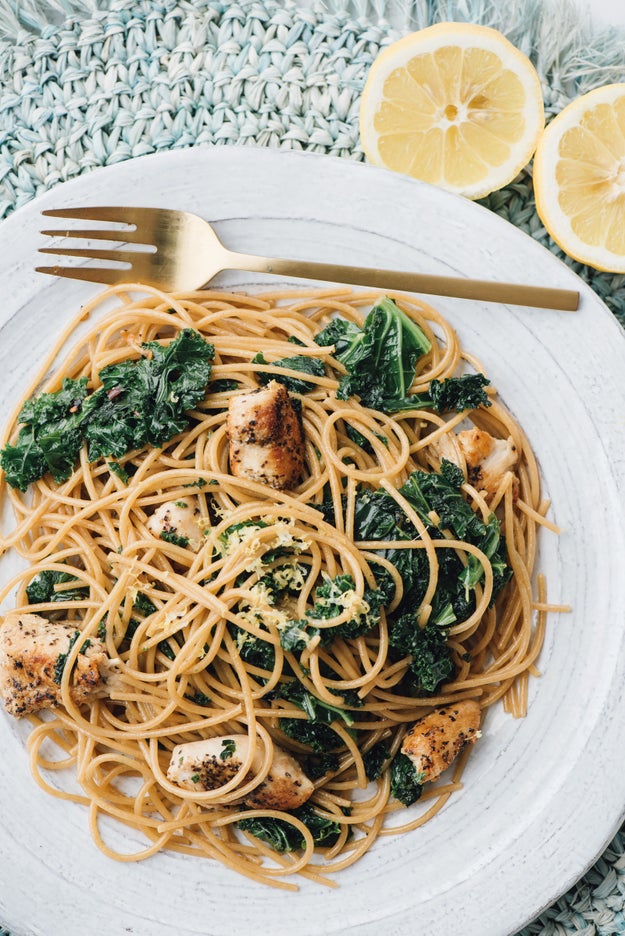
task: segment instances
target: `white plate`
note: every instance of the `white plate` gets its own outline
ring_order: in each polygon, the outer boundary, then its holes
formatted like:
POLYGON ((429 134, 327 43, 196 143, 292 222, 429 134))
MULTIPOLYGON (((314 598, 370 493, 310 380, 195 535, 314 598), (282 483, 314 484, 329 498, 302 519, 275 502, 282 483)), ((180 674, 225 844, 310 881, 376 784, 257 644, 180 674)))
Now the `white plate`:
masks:
MULTIPOLYGON (((362 861, 337 877, 340 888, 332 892, 304 882, 298 894, 281 893, 241 879, 219 866, 178 855, 161 855, 139 864, 122 865, 103 858, 89 837, 85 810, 43 795, 31 779, 23 744, 26 727, 0 716, 0 868, 0 919, 16 933, 73 936, 84 932, 144 936, 239 933, 277 936, 346 934, 501 936, 517 930, 570 886, 598 856, 623 817, 625 802, 623 691, 624 684, 625 514, 621 494, 625 480, 625 343, 621 329, 594 293, 548 252, 500 218, 463 199, 386 172, 327 157, 230 147, 172 152, 100 169, 56 189, 18 212, 0 227, 0 293, 5 297, 0 315, 0 371, 3 383, 2 417, 21 393, 53 336, 95 286, 34 275, 42 208, 86 204, 134 204, 189 209, 211 219, 226 245, 246 252, 409 269, 579 289, 583 297, 578 314, 522 309, 453 300, 435 302, 456 326, 466 347, 475 352, 535 446, 562 537, 541 536, 540 566, 549 576, 550 599, 572 603, 573 614, 552 618, 528 717, 518 722, 493 711, 467 770, 465 787, 428 826, 409 835, 382 839, 362 861)), ((128 851, 140 844, 123 832, 128 851)))

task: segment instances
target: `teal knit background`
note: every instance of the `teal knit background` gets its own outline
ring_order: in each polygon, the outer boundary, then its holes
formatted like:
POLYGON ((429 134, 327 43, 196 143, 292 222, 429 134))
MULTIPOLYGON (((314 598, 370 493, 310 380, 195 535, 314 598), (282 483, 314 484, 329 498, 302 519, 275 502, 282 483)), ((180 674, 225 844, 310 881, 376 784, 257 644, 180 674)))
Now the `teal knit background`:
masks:
MULTIPOLYGON (((358 132, 359 99, 368 69, 382 46, 404 32, 446 19, 464 20, 496 26, 533 59, 542 81, 547 115, 557 113, 570 99, 598 85, 625 80, 625 35, 615 30, 594 31, 565 0, 327 0, 324 10, 270 0, 193 0, 114 0, 99 7, 99 0, 0 0, 0 219, 58 183, 100 167, 155 151, 200 145, 249 145, 314 151, 362 161, 358 132)), ((622 830, 581 882, 522 932, 522 936, 613 936, 625 932, 625 840, 622 830)), ((535 211, 530 167, 505 189, 482 202, 562 257, 560 249, 550 241, 535 211)), ((563 257, 601 297, 625 325, 625 277, 596 271, 563 257)))

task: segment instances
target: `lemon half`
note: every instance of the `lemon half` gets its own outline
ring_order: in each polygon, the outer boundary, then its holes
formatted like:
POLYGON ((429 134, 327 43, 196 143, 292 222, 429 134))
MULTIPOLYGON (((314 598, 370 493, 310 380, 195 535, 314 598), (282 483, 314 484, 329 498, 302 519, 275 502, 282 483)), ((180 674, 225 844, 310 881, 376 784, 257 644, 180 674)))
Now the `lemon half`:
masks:
POLYGON ((495 29, 471 24, 446 22, 409 34, 383 51, 373 63, 363 91, 360 114, 360 130, 363 149, 371 163, 392 169, 472 198, 480 198, 510 182, 530 160, 544 125, 544 108, 539 78, 530 60, 495 29))
POLYGON ((534 183, 537 211, 550 235, 571 257, 601 270, 625 273, 625 83, 608 85, 585 94, 568 105, 547 127, 537 149, 534 166, 534 183))

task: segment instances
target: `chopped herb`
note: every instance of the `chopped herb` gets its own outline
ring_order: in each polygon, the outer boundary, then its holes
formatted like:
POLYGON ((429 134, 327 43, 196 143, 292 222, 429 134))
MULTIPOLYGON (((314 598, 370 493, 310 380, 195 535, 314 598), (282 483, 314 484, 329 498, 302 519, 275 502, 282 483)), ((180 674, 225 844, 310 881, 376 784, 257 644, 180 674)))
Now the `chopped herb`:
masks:
POLYGON ((189 504, 185 501, 180 500, 174 502, 174 506, 178 507, 182 509, 187 509, 189 508, 189 504))
POLYGON ((439 412, 472 410, 480 406, 487 407, 492 405, 490 400, 484 389, 491 382, 480 372, 473 374, 466 374, 459 377, 451 377, 441 381, 435 379, 431 381, 428 390, 432 403, 432 408, 439 412))
POLYGON ((188 547, 189 543, 189 538, 183 535, 179 535, 173 531, 161 531, 160 538, 165 541, 174 545, 184 548, 188 547))
MULTIPOLYGON (((63 673, 69 655, 76 641, 80 636, 80 632, 75 630, 69 641, 67 651, 59 654, 54 666, 54 682, 59 685, 61 684, 63 673)), ((83 651, 86 649, 86 646, 83 651)))
POLYGON ((208 482, 203 478, 201 478, 196 481, 190 482, 182 485, 183 488, 196 488, 201 489, 206 486, 208 482))
POLYGON ((236 748, 236 742, 231 739, 224 739, 222 742, 222 749, 219 755, 220 759, 225 760, 229 759, 235 752, 236 748))
POLYGON ((200 778, 199 774, 195 773, 196 774, 191 775, 190 779, 192 783, 196 784, 199 782, 200 778))

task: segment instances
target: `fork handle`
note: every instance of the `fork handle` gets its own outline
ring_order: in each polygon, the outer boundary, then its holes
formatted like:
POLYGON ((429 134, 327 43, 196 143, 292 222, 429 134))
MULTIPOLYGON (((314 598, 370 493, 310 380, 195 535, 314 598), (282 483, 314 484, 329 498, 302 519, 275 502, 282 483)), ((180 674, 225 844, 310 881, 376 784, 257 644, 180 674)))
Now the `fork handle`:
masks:
POLYGON ((348 284, 376 288, 460 298, 569 311, 577 311, 579 303, 579 292, 570 290, 435 275, 305 261, 261 257, 228 251, 224 268, 348 284))

